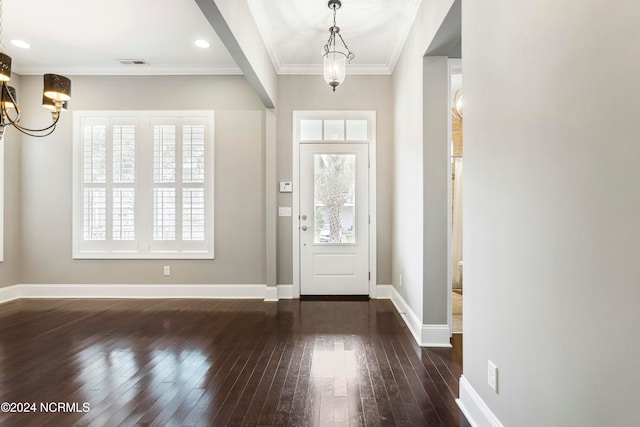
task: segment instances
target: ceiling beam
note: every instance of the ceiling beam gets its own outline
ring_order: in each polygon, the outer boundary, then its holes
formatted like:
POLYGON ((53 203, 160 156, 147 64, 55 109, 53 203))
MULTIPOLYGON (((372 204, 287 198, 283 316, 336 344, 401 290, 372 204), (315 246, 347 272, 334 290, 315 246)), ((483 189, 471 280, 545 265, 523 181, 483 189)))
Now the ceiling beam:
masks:
POLYGON ((246 1, 230 0, 195 0, 205 17, 216 32, 242 72, 259 97, 267 108, 274 108, 276 104, 277 88, 277 75, 246 1))

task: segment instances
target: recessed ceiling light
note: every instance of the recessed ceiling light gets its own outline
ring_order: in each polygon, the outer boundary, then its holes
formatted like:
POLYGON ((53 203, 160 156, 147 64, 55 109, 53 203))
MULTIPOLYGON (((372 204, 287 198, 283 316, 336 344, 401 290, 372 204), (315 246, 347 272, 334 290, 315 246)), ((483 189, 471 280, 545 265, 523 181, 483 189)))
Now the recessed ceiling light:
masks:
POLYGON ((31 47, 28 43, 22 40, 11 40, 11 44, 15 45, 14 46, 22 48, 27 49, 31 47))
POLYGON ((202 40, 197 40, 195 41, 195 45, 201 48, 208 48, 210 47, 210 43, 205 40, 204 40, 200 39, 202 40))

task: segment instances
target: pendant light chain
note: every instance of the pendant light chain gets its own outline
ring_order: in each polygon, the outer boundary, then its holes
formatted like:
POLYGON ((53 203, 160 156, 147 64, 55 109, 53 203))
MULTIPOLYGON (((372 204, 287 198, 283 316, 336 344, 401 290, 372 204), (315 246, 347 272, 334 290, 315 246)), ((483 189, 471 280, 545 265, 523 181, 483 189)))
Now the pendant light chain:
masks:
POLYGON ((323 64, 323 72, 325 81, 332 89, 335 93, 335 88, 342 84, 345 78, 347 65, 355 56, 350 50, 344 40, 336 23, 337 15, 337 11, 342 5, 340 0, 329 0, 328 6, 333 12, 333 24, 329 29, 330 34, 326 44, 324 45, 323 64), (342 46, 339 45, 341 42, 342 46))

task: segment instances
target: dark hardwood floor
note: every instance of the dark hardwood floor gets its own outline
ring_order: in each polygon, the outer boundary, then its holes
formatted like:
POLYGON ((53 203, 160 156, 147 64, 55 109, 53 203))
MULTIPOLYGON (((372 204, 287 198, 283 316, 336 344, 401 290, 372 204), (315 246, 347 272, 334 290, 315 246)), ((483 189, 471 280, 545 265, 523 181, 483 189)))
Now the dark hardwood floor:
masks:
POLYGON ((204 425, 377 426, 469 426, 455 402, 461 370, 461 338, 455 335, 454 349, 422 349, 417 346, 390 301, 310 301, 288 300, 273 303, 249 300, 19 300, 0 305, 0 402, 14 402, 9 408, 3 403, 0 426, 114 426, 123 425, 186 426, 204 425), (31 413, 4 412, 8 409, 23 412, 28 409, 31 413))

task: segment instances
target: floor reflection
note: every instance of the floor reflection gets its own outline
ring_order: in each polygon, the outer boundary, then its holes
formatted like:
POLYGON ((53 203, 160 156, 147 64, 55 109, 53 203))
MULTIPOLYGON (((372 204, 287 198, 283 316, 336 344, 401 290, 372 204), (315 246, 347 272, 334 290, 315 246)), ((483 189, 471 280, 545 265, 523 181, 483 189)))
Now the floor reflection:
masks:
POLYGON ((462 363, 452 358, 455 349, 422 349, 417 346, 389 301, 282 301, 275 303, 254 301, 186 300, 32 300, 0 305, 0 395, 4 401, 59 401, 90 402, 90 412, 43 414, 0 414, 0 425, 57 425, 227 425, 351 425, 363 425, 386 419, 388 424, 427 425, 431 422, 466 425, 454 402, 462 363))

